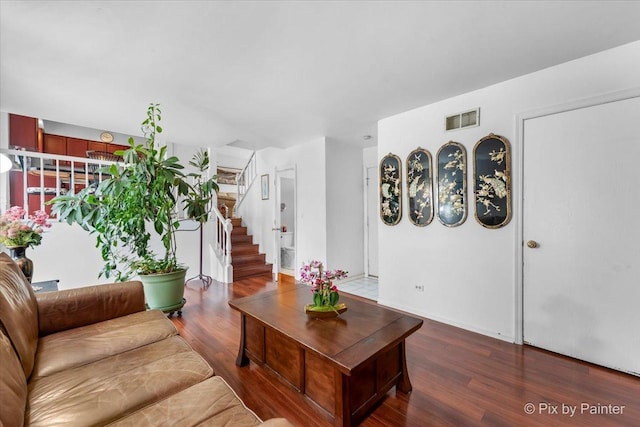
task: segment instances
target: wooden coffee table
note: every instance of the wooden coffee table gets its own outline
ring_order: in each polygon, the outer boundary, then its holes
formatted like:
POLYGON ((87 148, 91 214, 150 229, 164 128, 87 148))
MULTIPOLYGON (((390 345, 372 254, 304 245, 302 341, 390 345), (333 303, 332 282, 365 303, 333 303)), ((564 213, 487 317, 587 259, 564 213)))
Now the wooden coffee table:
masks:
POLYGON ((337 426, 348 426, 358 424, 394 385, 399 392, 409 393, 412 388, 408 375, 405 354, 405 339, 422 326, 422 320, 364 301, 341 294, 340 302, 347 303, 348 311, 333 319, 309 319, 304 312, 304 306, 311 302, 311 293, 306 285, 299 285, 294 288, 280 289, 229 301, 229 305, 241 313, 241 334, 239 351, 236 361, 237 366, 245 366, 251 361, 270 367, 297 390, 307 396, 330 414, 337 426))

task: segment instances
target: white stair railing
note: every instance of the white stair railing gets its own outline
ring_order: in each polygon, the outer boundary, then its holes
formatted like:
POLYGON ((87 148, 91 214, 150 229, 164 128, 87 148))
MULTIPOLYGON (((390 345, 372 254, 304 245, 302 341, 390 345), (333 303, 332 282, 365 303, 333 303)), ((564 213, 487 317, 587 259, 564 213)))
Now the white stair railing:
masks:
POLYGON ((247 163, 243 169, 238 176, 237 181, 237 196, 233 211, 233 216, 235 216, 238 211, 239 206, 241 205, 245 198, 249 189, 255 180, 257 175, 256 158, 256 152, 254 151, 251 156, 247 163))
MULTIPOLYGON (((22 207, 28 212, 38 209, 45 210, 45 204, 47 200, 70 192, 75 192, 94 183, 99 183, 108 176, 99 170, 104 166, 108 166, 116 162, 111 161, 35 152, 11 149, 0 149, 2 153, 6 154, 14 162, 14 167, 9 173, 11 185, 22 189, 22 207), (30 206, 29 195, 37 201, 37 206, 30 206)), ((15 204, 16 200, 6 201, 10 204, 15 204)))
POLYGON ((224 217, 217 207, 213 207, 213 211, 215 214, 215 230, 214 251, 219 264, 221 267, 221 276, 220 280, 225 283, 233 283, 233 275, 232 258, 231 254, 232 250, 231 234, 233 228, 231 219, 224 217))

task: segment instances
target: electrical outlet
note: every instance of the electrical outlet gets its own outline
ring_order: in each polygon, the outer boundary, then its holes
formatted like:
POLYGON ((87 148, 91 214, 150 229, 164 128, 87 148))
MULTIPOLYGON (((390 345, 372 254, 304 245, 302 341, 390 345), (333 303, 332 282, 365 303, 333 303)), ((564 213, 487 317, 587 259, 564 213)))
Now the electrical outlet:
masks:
POLYGON ((424 285, 415 285, 415 288, 417 291, 424 292, 424 285))

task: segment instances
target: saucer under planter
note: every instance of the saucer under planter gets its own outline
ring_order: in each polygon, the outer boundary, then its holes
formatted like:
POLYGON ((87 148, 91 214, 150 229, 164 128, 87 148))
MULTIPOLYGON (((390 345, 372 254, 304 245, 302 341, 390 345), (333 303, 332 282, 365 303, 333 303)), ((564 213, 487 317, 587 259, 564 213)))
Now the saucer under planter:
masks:
POLYGON ((347 311, 347 307, 345 303, 336 304, 333 308, 327 306, 323 306, 319 307, 312 304, 307 304, 304 309, 308 317, 313 318, 333 318, 337 317, 344 312, 347 311))
POLYGON ((158 309, 171 315, 175 312, 179 315, 183 314, 181 310, 186 301, 183 297, 184 293, 184 286, 187 268, 176 272, 146 275, 139 275, 141 281, 143 285, 147 307, 150 309, 158 309))

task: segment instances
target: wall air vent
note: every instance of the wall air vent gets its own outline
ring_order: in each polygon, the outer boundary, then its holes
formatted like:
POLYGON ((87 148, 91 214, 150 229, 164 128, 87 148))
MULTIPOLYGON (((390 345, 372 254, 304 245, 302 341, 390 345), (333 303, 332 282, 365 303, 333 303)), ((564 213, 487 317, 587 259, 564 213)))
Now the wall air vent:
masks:
POLYGON ((479 126, 479 116, 480 108, 460 113, 445 117, 445 127, 447 131, 462 129, 469 127, 479 126))

